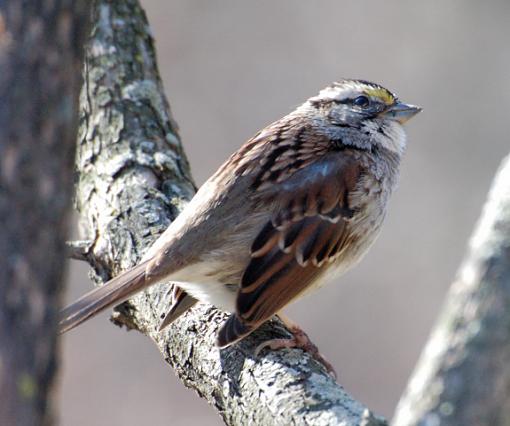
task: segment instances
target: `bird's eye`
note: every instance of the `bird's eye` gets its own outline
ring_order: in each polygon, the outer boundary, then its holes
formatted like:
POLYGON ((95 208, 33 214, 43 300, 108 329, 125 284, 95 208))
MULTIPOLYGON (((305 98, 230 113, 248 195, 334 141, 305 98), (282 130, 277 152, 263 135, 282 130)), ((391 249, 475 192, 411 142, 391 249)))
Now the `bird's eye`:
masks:
POLYGON ((367 96, 362 95, 357 97, 353 100, 353 105, 357 106, 361 108, 366 108, 369 104, 370 102, 367 96))

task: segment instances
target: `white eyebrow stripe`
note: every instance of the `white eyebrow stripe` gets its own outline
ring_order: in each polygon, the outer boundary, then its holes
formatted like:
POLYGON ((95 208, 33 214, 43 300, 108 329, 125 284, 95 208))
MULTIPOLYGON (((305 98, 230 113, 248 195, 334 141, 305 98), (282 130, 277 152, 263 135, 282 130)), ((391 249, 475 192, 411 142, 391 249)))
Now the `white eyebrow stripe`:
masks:
POLYGON ((308 103, 337 102, 344 103, 349 100, 354 100, 357 96, 364 95, 378 102, 381 102, 390 105, 394 103, 398 100, 395 95, 383 87, 379 85, 361 80, 344 80, 342 81, 336 82, 320 91, 319 94, 308 99, 308 103))
POLYGON ((359 94, 362 90, 362 88, 349 85, 341 87, 328 87, 324 89, 319 93, 318 97, 321 99, 334 100, 338 100, 349 99, 354 97, 359 94))
POLYGON ((344 82, 331 85, 320 91, 318 95, 309 99, 312 101, 323 100, 330 100, 332 101, 337 100, 339 101, 347 99, 352 99, 361 94, 372 88, 372 87, 366 84, 360 82, 354 81, 350 81, 348 82, 344 82))

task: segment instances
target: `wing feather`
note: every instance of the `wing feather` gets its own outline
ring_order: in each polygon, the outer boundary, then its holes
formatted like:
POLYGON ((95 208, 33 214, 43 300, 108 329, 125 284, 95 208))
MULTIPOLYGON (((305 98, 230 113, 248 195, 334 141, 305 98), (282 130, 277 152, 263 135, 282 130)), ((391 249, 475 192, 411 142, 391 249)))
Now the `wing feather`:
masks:
POLYGON ((264 186, 261 197, 263 202, 273 202, 275 209, 271 220, 266 223, 254 240, 251 250, 251 260, 243 274, 241 285, 237 298, 237 315, 246 324, 254 325, 266 321, 291 301, 304 292, 350 242, 354 238, 350 230, 349 222, 356 212, 349 204, 350 195, 356 188, 363 172, 356 156, 336 152, 308 166, 306 170, 297 172, 282 183, 273 185, 272 192, 264 190, 269 186, 264 186))

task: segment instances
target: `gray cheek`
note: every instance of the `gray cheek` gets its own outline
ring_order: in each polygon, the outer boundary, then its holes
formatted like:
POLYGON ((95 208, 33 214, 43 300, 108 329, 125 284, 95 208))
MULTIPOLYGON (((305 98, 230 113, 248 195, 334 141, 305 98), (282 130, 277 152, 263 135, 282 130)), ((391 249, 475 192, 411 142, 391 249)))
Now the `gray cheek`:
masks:
POLYGON ((332 109, 328 112, 327 117, 331 124, 338 126, 346 126, 359 127, 360 123, 363 118, 363 115, 359 113, 353 111, 344 106, 339 106, 332 109))
POLYGON ((357 128, 347 128, 349 127, 343 129, 343 142, 347 145, 365 149, 370 149, 372 142, 370 134, 364 131, 357 128))
POLYGON ((327 115, 328 120, 334 125, 349 124, 349 117, 347 113, 344 109, 331 109, 327 115))

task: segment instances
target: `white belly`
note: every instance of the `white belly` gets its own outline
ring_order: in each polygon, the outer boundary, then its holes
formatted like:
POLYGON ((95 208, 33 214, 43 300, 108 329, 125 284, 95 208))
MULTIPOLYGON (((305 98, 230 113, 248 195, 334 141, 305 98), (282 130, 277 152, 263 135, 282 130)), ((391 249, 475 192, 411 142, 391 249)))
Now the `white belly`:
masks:
POLYGON ((224 283, 219 281, 215 278, 222 265, 201 262, 185 267, 169 277, 169 281, 174 282, 180 287, 195 298, 200 301, 211 304, 218 308, 231 313, 235 312, 236 300, 236 286, 228 286, 224 283))

